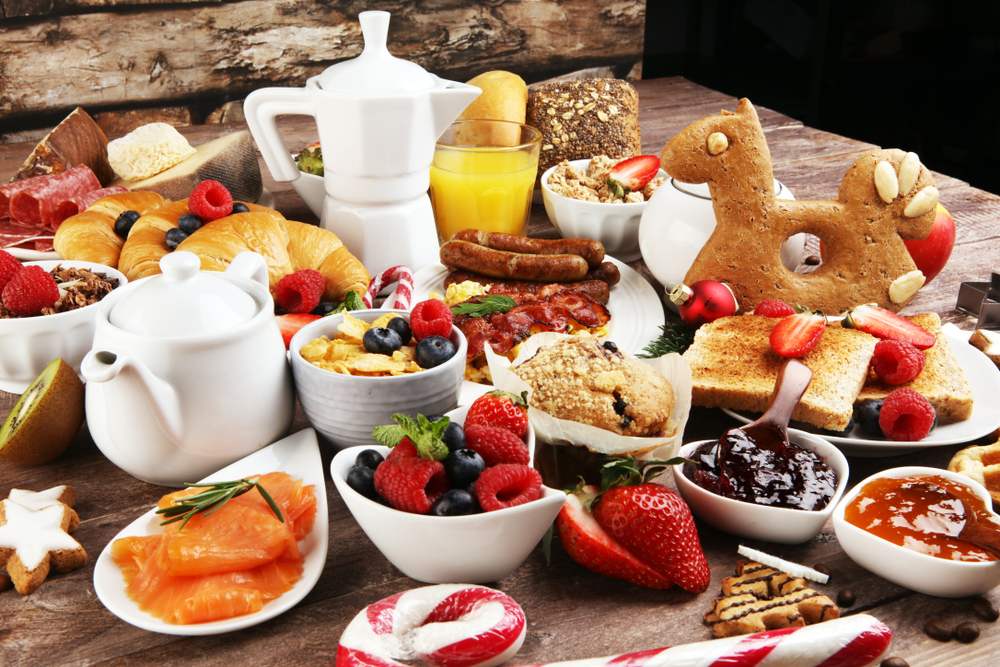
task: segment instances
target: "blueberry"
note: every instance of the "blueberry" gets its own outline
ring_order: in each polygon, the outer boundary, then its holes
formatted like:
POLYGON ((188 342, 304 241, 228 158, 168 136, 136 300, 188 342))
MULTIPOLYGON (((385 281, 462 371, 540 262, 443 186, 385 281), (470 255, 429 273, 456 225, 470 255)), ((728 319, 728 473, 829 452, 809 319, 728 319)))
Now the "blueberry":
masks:
POLYGON ((175 250, 181 242, 185 240, 188 236, 188 234, 179 228, 172 228, 166 232, 166 236, 165 238, 166 244, 170 250, 175 250))
POLYGON ((370 499, 374 499, 378 495, 375 489, 374 480, 374 471, 367 467, 359 465, 355 465, 349 471, 346 478, 347 484, 354 490, 360 494, 370 499))
POLYGON ((452 420, 446 428, 441 438, 443 442, 447 445, 450 451, 454 452, 465 448, 466 444, 466 440, 463 427, 452 420))
POLYGON ((879 418, 883 401, 881 399, 864 402, 856 410, 857 421, 868 435, 879 438, 884 438, 885 436, 879 424, 879 418))
POLYGON ((134 210, 127 210, 118 216, 114 224, 114 231, 121 239, 126 239, 130 231, 136 220, 140 217, 140 213, 134 210))
POLYGON ((454 487, 466 487, 474 483, 486 468, 483 458, 475 451, 468 449, 460 449, 452 452, 444 459, 443 465, 453 488, 454 487))
POLYGON ((373 354, 381 354, 390 356, 396 351, 400 349, 402 345, 399 335, 394 331, 385 327, 374 327, 366 331, 363 337, 363 344, 366 351, 373 354))
POLYGON ((819 432, 824 435, 844 437, 850 434, 853 429, 855 424, 854 417, 852 416, 849 421, 848 425, 842 430, 819 429, 819 432))
POLYGON ((618 353, 618 346, 614 342, 610 341, 605 341, 602 345, 605 349, 613 353, 618 353))
POLYGON ((234 202, 232 210, 232 214, 240 213, 244 213, 251 212, 249 208, 245 203, 239 202, 234 202))
POLYGON ((408 345, 412 338, 412 331, 408 322, 403 317, 395 317, 388 322, 387 327, 397 333, 402 341, 402 345, 408 345))
POLYGON ((415 354, 415 358, 418 365, 425 369, 429 369, 444 363, 453 357, 456 353, 455 345, 448 339, 440 336, 428 336, 420 341, 416 347, 415 354))
POLYGON ((431 515, 438 516, 456 516, 474 514, 477 510, 477 503, 473 495, 467 491, 460 489, 451 489, 439 497, 432 506, 430 511, 431 515))
POLYGON ((384 460, 383 455, 377 451, 372 449, 367 449, 358 454, 355 461, 355 465, 368 468, 374 471, 384 460))
POLYGON ((336 308, 336 304, 332 302, 326 301, 321 301, 311 312, 312 315, 326 316, 336 308))
POLYGON ((188 213, 181 216, 178 220, 178 228, 182 230, 187 234, 192 234, 204 225, 202 218, 195 214, 188 213))

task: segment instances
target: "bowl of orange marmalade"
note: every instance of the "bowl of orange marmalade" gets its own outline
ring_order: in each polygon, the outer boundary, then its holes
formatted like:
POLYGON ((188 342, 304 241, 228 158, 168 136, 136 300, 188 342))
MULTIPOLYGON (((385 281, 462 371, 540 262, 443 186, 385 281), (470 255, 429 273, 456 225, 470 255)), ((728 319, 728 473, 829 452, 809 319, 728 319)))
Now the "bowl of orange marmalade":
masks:
POLYGON ((1000 560, 988 552, 957 537, 965 523, 965 512, 960 498, 966 501, 980 523, 993 524, 1000 531, 1000 517, 990 510, 991 499, 985 487, 963 476, 946 470, 924 467, 904 467, 887 470, 867 478, 846 494, 833 513, 834 528, 843 549, 857 564, 888 580, 921 593, 942 597, 964 597, 986 593, 1000 584, 1000 560))

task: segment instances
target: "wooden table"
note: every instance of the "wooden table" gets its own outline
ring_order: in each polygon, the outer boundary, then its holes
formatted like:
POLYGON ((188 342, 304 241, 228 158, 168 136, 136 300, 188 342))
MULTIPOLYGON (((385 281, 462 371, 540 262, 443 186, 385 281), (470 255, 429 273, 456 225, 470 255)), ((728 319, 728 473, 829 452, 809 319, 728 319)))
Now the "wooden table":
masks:
MULTIPOLYGON (((147 632, 128 625, 107 611, 95 596, 92 581, 94 559, 119 530, 153 506, 165 489, 139 482, 113 465, 98 451, 84 427, 66 453, 50 465, 31 467, 0 463, 0 498, 12 487, 39 490, 66 483, 76 487, 81 525, 75 535, 91 556, 86 566, 76 572, 54 575, 30 597, 11 591, 0 594, 0 665, 108 664, 199 665, 226 662, 245 665, 332 664, 340 632, 366 604, 421 584, 402 576, 374 547, 350 515, 331 482, 327 482, 331 535, 326 569, 313 591, 294 610, 249 630, 200 638, 181 638, 147 632)), ((527 640, 512 665, 601 656, 709 639, 712 633, 701 621, 722 578, 734 573, 738 540, 699 523, 699 534, 713 574, 710 591, 697 596, 680 590, 652 591, 594 574, 573 562, 557 544, 549 566, 538 548, 513 575, 495 584, 522 604, 529 621, 527 640)), ((870 612, 894 629, 892 653, 915 665, 993 665, 1000 646, 1000 625, 982 622, 971 613, 968 600, 939 599, 915 593, 885 581, 854 564, 840 548, 829 522, 822 534, 803 546, 748 544, 803 564, 827 563, 833 572, 830 584, 820 589, 834 597, 843 587, 855 590, 858 602, 844 613, 870 612), (977 621, 983 634, 974 644, 940 643, 922 633, 922 624, 935 616, 950 622, 977 621)), ((928 288, 921 291, 905 312, 932 311, 968 330, 974 321, 954 309, 960 281, 987 280, 996 260, 996 238, 1000 233, 1000 198, 944 175, 934 174, 942 201, 958 222, 957 240, 950 263, 928 288)), ((848 166, 874 146, 806 127, 794 119, 758 107, 777 175, 801 200, 833 198, 848 166)), ((694 120, 735 107, 734 99, 679 78, 637 82, 641 103, 641 125, 646 152, 657 154, 673 135, 694 120)), ((850 457, 852 485, 877 470, 904 465, 945 467, 958 446, 943 446, 904 456, 870 459, 850 457)), ((695 408, 684 441, 716 437, 733 422, 719 410, 695 408)), ((276 208, 290 218, 316 221, 290 186, 274 182, 261 162, 266 186, 276 196, 276 208)), ((33 148, 28 144, 0 146, 0 182, 6 181, 33 148)), ((291 149, 314 142, 316 133, 308 119, 295 118, 283 125, 291 149)), ((228 125, 183 128, 194 144, 242 128, 228 125)), ((533 207, 529 236, 557 237, 541 206, 533 207)), ((17 397, 0 392, 0 416, 7 414, 17 397)), ((299 411, 293 430, 309 425, 299 411)), ((652 280, 641 260, 631 265, 652 280)), ((988 596, 1000 605, 1000 590, 988 596)))

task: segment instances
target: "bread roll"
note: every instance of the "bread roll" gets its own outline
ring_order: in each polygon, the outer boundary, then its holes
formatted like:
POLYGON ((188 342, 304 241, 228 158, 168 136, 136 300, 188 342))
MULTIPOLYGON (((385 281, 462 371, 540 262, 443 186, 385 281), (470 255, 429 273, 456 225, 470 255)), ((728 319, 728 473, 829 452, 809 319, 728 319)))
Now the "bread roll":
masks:
MULTIPOLYGON (((521 124, 525 122, 527 95, 527 85, 518 75, 504 71, 491 71, 477 76, 470 80, 468 84, 481 88, 483 92, 459 115, 458 120, 484 119, 509 121, 521 124)), ((460 126, 455 133, 455 144, 485 146, 515 146, 521 143, 520 129, 511 125, 480 123, 471 123, 460 126)))
POLYGON ((68 260, 79 260, 99 263, 114 268, 118 266, 120 253, 124 243, 114 230, 115 220, 125 211, 134 210, 141 214, 160 208, 167 202, 163 197, 154 192, 128 192, 108 196, 98 200, 84 211, 63 221, 55 233, 54 248, 61 257, 68 260))

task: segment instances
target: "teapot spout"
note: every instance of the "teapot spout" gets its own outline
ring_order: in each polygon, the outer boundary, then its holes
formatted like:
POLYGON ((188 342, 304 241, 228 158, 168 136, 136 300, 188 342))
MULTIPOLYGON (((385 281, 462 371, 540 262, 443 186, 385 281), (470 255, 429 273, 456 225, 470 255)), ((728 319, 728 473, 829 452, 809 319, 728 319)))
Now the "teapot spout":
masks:
POLYGON ((481 89, 475 86, 451 81, 446 81, 447 86, 435 88, 431 91, 436 137, 440 137, 449 126, 466 107, 482 93, 481 89))

